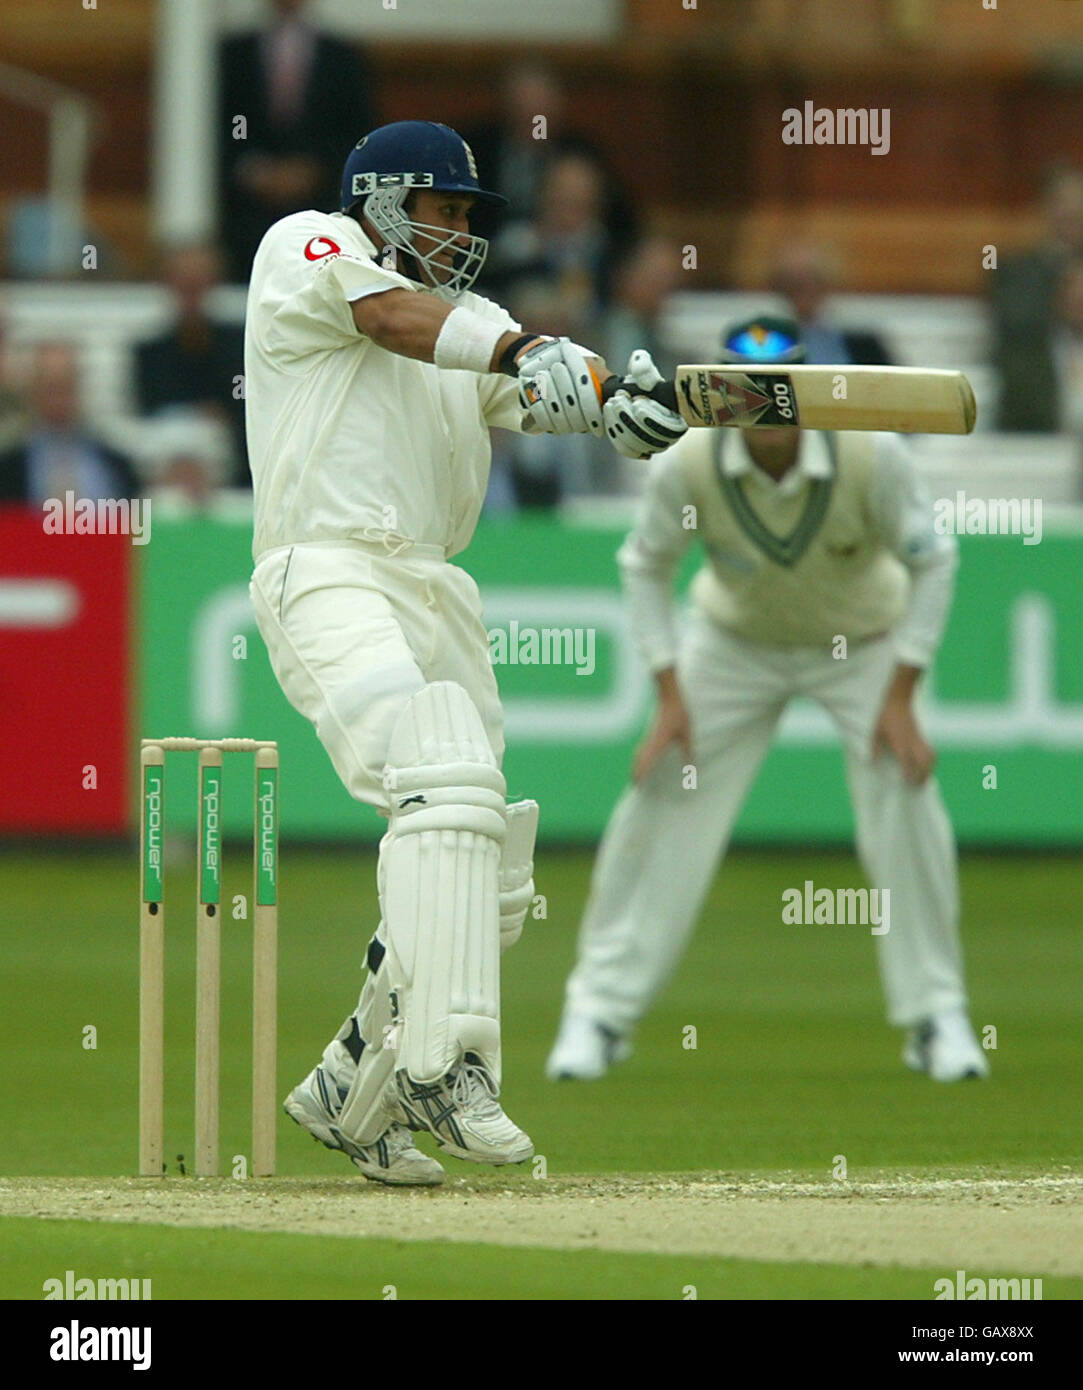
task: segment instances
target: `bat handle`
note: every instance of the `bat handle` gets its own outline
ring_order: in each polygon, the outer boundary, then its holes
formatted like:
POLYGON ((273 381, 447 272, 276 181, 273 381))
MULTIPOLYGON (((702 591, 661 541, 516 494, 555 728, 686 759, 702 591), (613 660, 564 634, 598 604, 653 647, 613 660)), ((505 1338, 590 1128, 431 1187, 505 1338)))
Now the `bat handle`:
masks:
POLYGON ((677 411, 676 383, 664 379, 658 376, 655 384, 648 389, 638 384, 629 376, 622 378, 615 375, 604 381, 602 390, 603 402, 607 402, 620 390, 631 396, 648 396, 673 411, 677 411))

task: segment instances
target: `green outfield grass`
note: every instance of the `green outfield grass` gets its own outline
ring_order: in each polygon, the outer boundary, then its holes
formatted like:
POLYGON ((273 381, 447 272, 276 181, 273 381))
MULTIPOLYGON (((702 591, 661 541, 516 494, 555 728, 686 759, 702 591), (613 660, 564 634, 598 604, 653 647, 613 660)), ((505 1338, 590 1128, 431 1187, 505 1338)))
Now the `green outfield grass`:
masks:
MULTIPOLYGON (((587 854, 542 854, 536 879, 549 911, 504 958, 505 1101, 554 1170, 572 1172, 712 1169, 760 1173, 780 1168, 828 1175, 834 1154, 846 1154, 851 1177, 865 1168, 977 1165, 1000 1172, 1048 1172, 1080 1162, 1080 1134, 1070 1088, 1078 1085, 1078 865, 1069 859, 971 858, 963 862, 964 934, 975 1025, 997 1028, 992 1084, 942 1087, 907 1072, 899 1064, 899 1034, 884 1024, 871 935, 862 927, 784 927, 779 910, 781 890, 813 876, 819 885, 855 883, 853 861, 819 853, 734 857, 717 880, 690 952, 638 1035, 635 1056, 602 1083, 553 1085, 542 1078, 592 862, 587 854), (688 1026, 696 1028, 696 1049, 683 1046, 688 1026)), ((137 1168, 138 918, 134 857, 71 856, 9 856, 0 861, 4 968, 0 999, 9 1083, 0 1102, 0 1172, 7 1174, 128 1174, 137 1168), (83 1046, 86 1028, 96 1028, 96 1048, 83 1046)), ((372 857, 285 849, 281 913, 279 1089, 304 1076, 355 1001, 364 946, 376 923, 372 857)), ((167 1152, 192 1153, 194 910, 191 883, 182 868, 168 878, 167 1152)), ((224 918, 222 1154, 248 1153, 250 924, 224 918)), ((339 1165, 283 1118, 279 1142, 280 1173, 336 1172, 339 1165)), ((237 854, 226 874, 226 894, 249 890, 245 856, 237 854)))
MULTIPOLYGON (((714 1171, 747 1176, 783 1171, 827 1179, 836 1155, 845 1155, 851 1181, 874 1173, 1021 1175, 1077 1173, 1082 1165, 1078 1119, 1078 864, 1067 858, 966 857, 963 861, 964 935, 975 1025, 998 1031, 991 1083, 942 1087, 902 1069, 899 1035, 884 1024, 872 939, 865 928, 782 925, 781 892, 811 876, 821 886, 859 883, 852 858, 819 852, 734 855, 717 880, 691 950, 637 1037, 635 1056, 602 1083, 553 1085, 543 1078, 592 861, 587 853, 540 854, 536 884, 547 900, 547 920, 528 922, 522 941, 504 958, 505 1106, 532 1135, 551 1173, 714 1171)), ((8 852, 0 861, 4 971, 0 994, 7 1080, 0 1103, 0 1175, 134 1174, 137 1149, 138 914, 135 855, 8 852)), ((279 1091, 303 1077, 356 1000, 364 946, 377 921, 373 856, 294 849, 282 853, 279 1091)), ((486 1249, 476 1262, 478 1287, 576 1296, 592 1287, 596 1261, 612 1263, 614 1284, 632 1296, 680 1297, 667 1281, 766 1296, 822 1297, 831 1279, 842 1296, 907 1297, 913 1272, 788 1265, 788 1284, 736 1261, 678 1261, 700 1273, 673 1275, 667 1257, 486 1249)), ((192 1151, 194 908, 192 876, 180 867, 167 876, 168 1008, 167 1154, 171 1168, 192 1151)), ((320 1237, 171 1231, 178 1291, 194 1292, 183 1270, 198 1271, 208 1291, 242 1281, 250 1296, 281 1296, 270 1274, 240 1278, 246 1259, 263 1268, 259 1240, 282 1241, 305 1292, 324 1296, 336 1256, 319 1253, 320 1237)), ((248 1152, 250 924, 224 917, 222 1161, 248 1152)), ((279 1173, 342 1176, 345 1161, 315 1145, 283 1116, 279 1136, 279 1173)), ((420 1244, 394 1251, 413 1296, 439 1296, 458 1258, 420 1244)), ((75 1253, 100 1241, 119 1254, 140 1247, 137 1228, 72 1227, 61 1235, 75 1253)), ((247 851, 228 856, 223 898, 251 891, 247 851)), ((19 1250, 38 1249, 37 1270, 59 1226, 45 1222, 33 1237, 18 1223, 19 1250)), ((363 1268, 364 1242, 349 1258, 363 1268)))
MULTIPOLYGON (((153 1299, 288 1299, 296 1297, 351 1300, 424 1299, 456 1300, 468 1292, 473 1299, 630 1300, 739 1299, 930 1299, 934 1274, 927 1270, 623 1253, 510 1248, 488 1244, 351 1240, 304 1235, 8 1218, 0 1220, 0 1240, 8 1254, 0 1267, 0 1298, 41 1299, 44 1279, 109 1271, 110 1278, 142 1279, 151 1271, 153 1299)), ((1044 1299, 1083 1298, 1083 1279, 1045 1279, 1044 1299)))

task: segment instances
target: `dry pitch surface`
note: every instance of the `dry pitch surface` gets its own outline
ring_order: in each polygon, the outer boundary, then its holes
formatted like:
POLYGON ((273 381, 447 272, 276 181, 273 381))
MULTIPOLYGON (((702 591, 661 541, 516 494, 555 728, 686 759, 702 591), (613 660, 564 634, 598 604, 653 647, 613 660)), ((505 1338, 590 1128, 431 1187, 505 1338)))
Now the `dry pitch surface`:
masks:
POLYGON ((243 1182, 226 1179, 0 1179, 0 1216, 211 1227, 404 1240, 482 1242, 500 1245, 917 1267, 1006 1271, 1018 1274, 1083 1276, 1083 1178, 1075 1175, 1026 1179, 899 1177, 848 1182, 812 1182, 783 1174, 761 1179, 739 1179, 722 1174, 651 1176, 557 1176, 535 1181, 520 1172, 504 1176, 453 1177, 439 1190, 391 1190, 359 1179, 282 1178, 243 1182))

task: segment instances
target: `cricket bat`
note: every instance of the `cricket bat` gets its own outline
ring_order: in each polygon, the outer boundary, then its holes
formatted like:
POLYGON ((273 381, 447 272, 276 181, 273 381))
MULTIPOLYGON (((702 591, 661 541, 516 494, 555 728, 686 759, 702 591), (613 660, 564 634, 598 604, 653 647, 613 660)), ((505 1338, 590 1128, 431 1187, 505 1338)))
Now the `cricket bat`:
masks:
POLYGON ((663 381, 648 390, 611 379, 605 383, 607 396, 617 389, 648 395, 677 411, 691 427, 775 428, 789 426, 818 430, 888 431, 905 433, 968 434, 975 428, 976 404, 972 387, 963 372, 894 367, 810 365, 768 366, 746 369, 729 364, 709 365, 679 365, 672 383, 663 381))

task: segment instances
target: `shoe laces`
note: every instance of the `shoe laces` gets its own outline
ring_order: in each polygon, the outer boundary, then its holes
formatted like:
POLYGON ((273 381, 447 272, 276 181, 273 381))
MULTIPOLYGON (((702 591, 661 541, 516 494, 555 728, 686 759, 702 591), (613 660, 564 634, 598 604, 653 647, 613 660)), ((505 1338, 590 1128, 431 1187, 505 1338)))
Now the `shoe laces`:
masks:
POLYGON ((455 1078, 452 1089, 452 1100, 458 1106, 464 1108, 468 1106, 483 1113, 499 1110, 497 1099, 500 1093, 499 1087, 489 1071, 474 1054, 466 1054, 455 1078))

